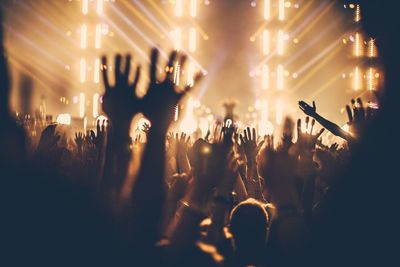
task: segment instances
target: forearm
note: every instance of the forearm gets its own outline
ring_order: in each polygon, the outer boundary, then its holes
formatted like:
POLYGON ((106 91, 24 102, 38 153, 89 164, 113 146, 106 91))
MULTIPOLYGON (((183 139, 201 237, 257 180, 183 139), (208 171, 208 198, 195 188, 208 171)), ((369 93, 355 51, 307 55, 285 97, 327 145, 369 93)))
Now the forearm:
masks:
POLYGON ((186 152, 182 151, 178 151, 176 158, 177 162, 177 166, 179 166, 179 170, 177 170, 181 173, 184 173, 189 174, 191 169, 190 165, 186 152))
POLYGON ((149 135, 148 141, 142 160, 142 164, 137 178, 135 182, 131 197, 132 205, 133 230, 137 239, 140 236, 146 239, 141 241, 151 244, 159 239, 161 232, 161 218, 165 196, 164 171, 165 167, 164 164, 165 160, 164 137, 164 133, 158 133, 156 129, 152 129, 152 131, 149 135))
POLYGON ((260 179, 257 168, 257 165, 255 161, 248 161, 247 164, 247 175, 246 173, 247 188, 249 196, 258 200, 265 201, 264 197, 262 193, 261 179, 260 179))
POLYGON ((336 136, 340 137, 348 141, 352 138, 347 132, 342 129, 341 128, 341 127, 334 123, 326 119, 317 113, 312 117, 325 128, 330 131, 330 132, 336 136))

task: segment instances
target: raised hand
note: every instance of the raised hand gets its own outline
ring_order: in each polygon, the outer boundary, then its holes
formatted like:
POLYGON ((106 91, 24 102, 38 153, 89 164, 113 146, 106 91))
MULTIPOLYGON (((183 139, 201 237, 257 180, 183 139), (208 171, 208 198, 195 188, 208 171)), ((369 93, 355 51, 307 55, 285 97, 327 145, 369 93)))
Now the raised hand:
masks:
POLYGON ((317 133, 313 133, 314 125, 315 125, 315 121, 313 118, 310 125, 310 118, 306 117, 305 121, 306 125, 306 131, 303 133, 301 129, 302 122, 301 119, 298 119, 297 124, 297 134, 298 138, 297 143, 299 151, 300 156, 312 156, 315 151, 315 147, 318 139, 324 131, 325 129, 323 128, 319 131, 317 133))
POLYGON ((372 109, 369 105, 367 108, 364 108, 361 98, 357 98, 356 100, 352 99, 351 102, 351 108, 350 105, 346 105, 346 109, 348 117, 348 122, 347 124, 349 125, 350 131, 354 136, 356 139, 359 138, 362 133, 367 125, 372 116, 372 109))
POLYGON ((312 106, 311 106, 304 101, 299 101, 299 107, 306 115, 314 118, 315 117, 317 113, 316 112, 316 108, 315 101, 312 102, 312 106))
POLYGON ((37 150, 39 152, 49 152, 53 150, 57 147, 57 144, 60 139, 60 135, 56 134, 56 129, 57 125, 56 124, 52 124, 45 128, 42 133, 39 142, 37 150))
POLYGON ((98 119, 96 126, 96 134, 92 129, 90 132, 90 136, 93 143, 99 151, 103 148, 105 138, 106 134, 106 127, 108 126, 108 122, 104 120, 101 123, 98 119))
POLYGON ((102 57, 102 71, 105 88, 105 93, 103 96, 103 110, 107 115, 114 126, 122 126, 125 128, 129 128, 131 120, 134 114, 140 110, 140 101, 136 95, 136 89, 140 76, 140 66, 137 66, 134 80, 131 84, 129 80, 129 76, 131 68, 131 56, 127 55, 124 62, 125 66, 123 70, 121 70, 121 66, 122 56, 118 54, 115 58, 114 74, 115 72, 115 85, 111 86, 108 78, 107 69, 107 57, 102 57))
POLYGON ((248 164, 250 162, 255 162, 257 154, 258 154, 260 148, 257 144, 256 139, 257 141, 257 137, 255 127, 251 130, 248 126, 244 131, 244 135, 241 134, 240 137, 241 145, 245 153, 248 164))
MULTIPOLYGON (((147 93, 143 99, 142 111, 155 127, 161 127, 162 131, 166 131, 170 123, 173 119, 175 110, 174 108, 181 98, 193 87, 189 85, 185 86, 183 90, 178 90, 178 86, 174 84, 173 78, 175 70, 174 71, 175 62, 179 54, 175 50, 170 54, 168 62, 165 68, 166 74, 162 80, 157 79, 157 65, 159 53, 157 49, 153 49, 151 53, 150 76, 150 81, 147 93)), ((183 55, 178 58, 180 69, 183 69, 187 58, 183 55)), ((200 79, 201 75, 199 73, 194 79, 195 83, 200 79)))
POLYGON ((84 134, 81 132, 77 132, 76 131, 74 140, 77 146, 78 150, 78 152, 82 152, 83 150, 84 134))
POLYGON ((151 127, 149 123, 145 122, 146 123, 143 123, 141 131, 142 130, 146 135, 146 136, 148 135, 151 127))

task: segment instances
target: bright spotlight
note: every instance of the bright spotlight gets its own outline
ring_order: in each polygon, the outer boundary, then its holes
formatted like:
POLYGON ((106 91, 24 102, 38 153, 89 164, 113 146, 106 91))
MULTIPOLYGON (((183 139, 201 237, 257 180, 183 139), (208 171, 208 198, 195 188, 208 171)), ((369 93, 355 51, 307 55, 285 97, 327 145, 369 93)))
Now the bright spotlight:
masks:
POLYGON ((269 69, 268 65, 264 64, 262 68, 262 89, 265 90, 269 89, 269 69))
POLYGON ((283 0, 279 0, 278 6, 279 4, 278 10, 279 8, 278 13, 278 17, 280 21, 283 21, 285 18, 285 1, 283 0))
POLYGON ((81 25, 80 32, 81 37, 80 40, 81 40, 80 45, 81 49, 86 49, 87 45, 87 26, 88 25, 85 24, 81 25))
POLYGON ((98 117, 99 113, 98 115, 99 101, 99 94, 97 93, 96 92, 93 96, 93 109, 92 114, 94 118, 98 117))
POLYGON ((80 82, 83 83, 86 81, 86 60, 85 58, 81 58, 80 61, 80 82))
POLYGON ((268 30, 264 30, 263 33, 262 37, 263 47, 263 53, 264 55, 268 55, 270 51, 270 35, 268 30))
POLYGON ((282 65, 278 65, 277 70, 277 89, 279 90, 283 90, 284 84, 284 69, 282 65))
POLYGON ((96 26, 95 37, 95 47, 96 49, 100 49, 101 45, 101 35, 102 33, 101 24, 97 24, 96 26))
POLYGON ((189 31, 189 51, 193 53, 194 52, 196 51, 197 35, 197 33, 196 28, 192 27, 191 27, 189 31))
POLYGON ((56 122, 59 124, 66 125, 70 125, 71 123, 71 115, 66 113, 64 114, 59 114, 56 119, 56 122))
POLYGON ((265 20, 269 20, 271 15, 270 0, 264 0, 264 18, 265 20))
POLYGON ((81 92, 79 96, 79 117, 82 118, 85 116, 85 94, 81 92))
POLYGON ((284 42, 285 36, 282 30, 280 30, 278 31, 277 42, 277 51, 278 55, 283 55, 284 51, 284 42))

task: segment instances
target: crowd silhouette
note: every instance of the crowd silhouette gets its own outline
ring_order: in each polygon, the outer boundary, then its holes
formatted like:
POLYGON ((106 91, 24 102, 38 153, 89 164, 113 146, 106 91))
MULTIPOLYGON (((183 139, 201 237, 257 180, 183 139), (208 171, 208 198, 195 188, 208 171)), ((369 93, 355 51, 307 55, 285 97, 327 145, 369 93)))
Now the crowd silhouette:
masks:
MULTIPOLYGON (((135 91, 143 69, 137 65, 133 71, 132 55, 116 55, 114 59, 114 85, 110 82, 108 69, 103 69, 104 94, 102 108, 108 120, 98 121, 95 129, 85 132, 76 132, 71 139, 63 135, 63 126, 50 123, 30 125, 9 115, 9 100, 11 84, 2 30, 0 34, 0 170, 1 221, 2 266, 42 265, 176 266, 260 266, 389 265, 396 247, 389 240, 394 234, 390 215, 396 212, 395 180, 398 175, 398 144, 394 120, 399 83, 397 45, 388 32, 389 22, 385 12, 393 13, 388 6, 365 2, 365 28, 377 37, 385 70, 385 93, 378 94, 379 110, 373 109, 359 98, 350 100, 346 107, 349 128, 348 132, 319 114, 315 103, 298 102, 306 117, 296 120, 286 118, 282 127, 282 136, 259 136, 255 128, 238 129, 231 113, 222 121, 217 123, 205 137, 195 138, 183 132, 175 133, 168 132, 174 117, 174 107, 202 78, 200 72, 194 79, 194 85, 180 88, 173 83, 173 67, 177 61, 184 70, 186 57, 176 51, 171 51, 162 76, 157 70, 159 51, 153 48, 150 55, 148 91, 143 98, 138 98, 135 91), (140 112, 152 123, 144 125, 140 136, 133 140, 129 135, 132 117, 140 112), (319 138, 325 130, 344 140, 344 145, 325 145, 319 138), (128 79, 134 71, 134 81, 128 79), (37 132, 36 136, 27 133, 37 132)), ((102 63, 107 67, 109 58, 103 56, 102 63)))

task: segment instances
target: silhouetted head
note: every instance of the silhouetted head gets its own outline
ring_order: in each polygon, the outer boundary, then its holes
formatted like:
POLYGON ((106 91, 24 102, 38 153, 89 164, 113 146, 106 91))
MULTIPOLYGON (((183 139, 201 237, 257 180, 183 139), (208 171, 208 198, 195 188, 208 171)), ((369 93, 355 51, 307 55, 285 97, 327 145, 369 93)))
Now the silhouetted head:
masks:
POLYGON ((232 233, 235 244, 237 250, 254 249, 264 248, 267 240, 267 233, 269 218, 267 213, 262 203, 254 199, 250 198, 240 203, 232 210, 230 218, 230 232, 232 233))

